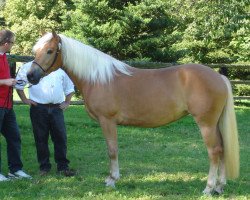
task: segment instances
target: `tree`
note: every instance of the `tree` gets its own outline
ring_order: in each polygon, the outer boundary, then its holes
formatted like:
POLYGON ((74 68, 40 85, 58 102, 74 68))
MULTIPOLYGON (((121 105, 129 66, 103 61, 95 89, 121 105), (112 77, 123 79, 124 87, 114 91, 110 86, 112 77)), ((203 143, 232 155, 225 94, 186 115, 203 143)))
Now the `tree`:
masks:
POLYGON ((2 13, 3 13, 4 8, 5 4, 5 1, 4 0, 0 0, 0 28, 4 27, 5 25, 5 21, 2 13))
POLYGON ((178 61, 185 62, 217 63, 229 63, 243 61, 250 61, 249 54, 245 51, 249 52, 249 45, 243 44, 249 40, 249 13, 248 15, 249 7, 249 0, 228 0, 227 3, 224 1, 217 1, 197 0, 199 1, 186 0, 185 3, 178 1, 181 4, 180 9, 181 17, 186 21, 185 23, 187 26, 183 33, 183 39, 174 45, 175 51, 182 53, 182 58, 178 61), (241 47, 237 49, 236 46, 241 47))
POLYGON ((185 63, 189 62, 212 63, 227 62, 225 63, 250 62, 249 49, 249 38, 250 24, 248 12, 250 8, 250 0, 228 0, 224 1, 202 0, 130 0, 55 0, 51 1, 47 0, 29 0, 25 1, 19 0, 6 1, 5 7, 0 7, 5 11, 0 13, 0 19, 4 16, 5 25, 10 29, 16 33, 17 44, 13 49, 13 53, 30 55, 32 47, 37 39, 44 30, 51 31, 52 28, 71 37, 93 46, 108 54, 123 60, 138 60, 172 62, 181 62, 185 63))
POLYGON ((161 0, 126 1, 112 0, 86 0, 84 1, 75 1, 76 5, 76 9, 71 16, 71 29, 65 32, 68 35, 77 38, 95 47, 120 59, 136 59, 154 61, 171 61, 175 59, 174 55, 168 48, 176 41, 175 35, 172 35, 176 24, 175 19, 168 14, 168 3, 161 0))
POLYGON ((4 10, 4 15, 7 26, 16 34, 16 41, 17 45, 14 46, 13 51, 15 53, 25 55, 31 55, 32 47, 37 39, 41 34, 43 32, 47 30, 50 31, 53 29, 63 31, 65 27, 61 27, 62 20, 61 17, 72 6, 71 1, 57 0, 52 1, 46 0, 41 1, 35 0, 26 0, 25 2, 20 0, 10 0, 12 1, 7 1, 4 10))

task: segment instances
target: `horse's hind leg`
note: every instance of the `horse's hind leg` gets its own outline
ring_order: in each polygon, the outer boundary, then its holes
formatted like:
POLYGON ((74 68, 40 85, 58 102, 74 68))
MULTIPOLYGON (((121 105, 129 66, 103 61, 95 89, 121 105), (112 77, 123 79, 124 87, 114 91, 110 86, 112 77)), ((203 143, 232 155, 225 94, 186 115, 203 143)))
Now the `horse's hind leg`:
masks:
POLYGON ((216 193, 219 194, 223 193, 224 186, 226 185, 226 173, 224 159, 222 156, 221 161, 219 167, 219 171, 218 173, 219 175, 217 183, 215 190, 216 193))
POLYGON ((210 166, 207 183, 206 187, 203 192, 203 193, 207 195, 211 195, 216 189, 217 181, 218 169, 220 165, 223 152, 222 146, 222 142, 219 130, 217 125, 209 125, 201 123, 198 122, 199 128, 200 126, 202 136, 207 148, 209 158, 210 162, 210 166))
POLYGON ((117 135, 117 129, 116 124, 112 121, 105 118, 103 118, 99 120, 103 133, 105 137, 108 149, 108 153, 110 160, 110 175, 105 179, 106 186, 110 186, 114 187, 115 185, 116 180, 118 180, 120 176, 119 169, 118 158, 118 154, 117 135))

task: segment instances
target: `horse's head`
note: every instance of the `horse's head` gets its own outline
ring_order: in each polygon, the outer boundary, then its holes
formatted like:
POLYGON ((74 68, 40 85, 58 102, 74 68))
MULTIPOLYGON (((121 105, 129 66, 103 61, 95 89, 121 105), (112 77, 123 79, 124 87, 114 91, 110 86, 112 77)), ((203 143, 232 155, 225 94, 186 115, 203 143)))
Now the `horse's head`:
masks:
POLYGON ((33 84, 37 84, 44 75, 48 74, 53 71, 57 70, 61 65, 62 67, 61 46, 60 37, 53 31, 52 33, 48 33, 46 34, 41 38, 40 38, 33 48, 33 50, 35 54, 35 58, 30 69, 27 74, 28 81, 33 84))

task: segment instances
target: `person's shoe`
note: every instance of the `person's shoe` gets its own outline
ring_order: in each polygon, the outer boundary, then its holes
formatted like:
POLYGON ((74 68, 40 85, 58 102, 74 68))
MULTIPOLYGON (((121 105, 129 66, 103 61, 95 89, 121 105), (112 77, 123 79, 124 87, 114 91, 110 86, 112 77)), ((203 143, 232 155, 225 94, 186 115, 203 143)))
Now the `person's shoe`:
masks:
POLYGON ((68 177, 71 177, 76 175, 76 171, 72 169, 65 169, 63 170, 57 171, 58 174, 61 175, 68 177))
POLYGON ((44 176, 48 175, 49 171, 47 170, 40 170, 40 176, 44 176))
POLYGON ((9 181, 11 179, 9 179, 3 175, 1 173, 0 175, 0 182, 3 181, 9 181))
POLYGON ((24 172, 23 170, 19 170, 13 173, 8 173, 8 177, 11 178, 23 178, 32 179, 32 177, 24 172))

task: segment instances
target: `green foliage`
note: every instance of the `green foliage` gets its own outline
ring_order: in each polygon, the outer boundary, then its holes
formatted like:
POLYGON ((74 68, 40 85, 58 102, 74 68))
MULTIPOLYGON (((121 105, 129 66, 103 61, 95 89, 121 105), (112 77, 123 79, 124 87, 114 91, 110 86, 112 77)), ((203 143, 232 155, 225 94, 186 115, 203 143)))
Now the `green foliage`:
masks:
MULTIPOLYGON (((246 69, 236 68, 237 69, 233 69, 229 70, 229 76, 231 80, 250 80, 250 69, 246 69)), ((250 85, 249 85, 238 84, 233 86, 234 94, 236 96, 250 96, 250 85)))
POLYGON ((171 56, 167 56, 169 54, 169 46, 175 41, 171 34, 175 25, 175 21, 170 16, 167 11, 167 4, 160 0, 136 1, 126 1, 126 3, 121 3, 124 1, 109 1, 105 0, 99 1, 94 1, 79 1, 76 5, 75 15, 71 15, 72 25, 71 29, 65 32, 70 36, 74 35, 78 38, 82 38, 82 40, 105 52, 110 54, 120 59, 127 59, 131 60, 136 59, 158 60, 167 61, 171 59, 171 56))
POLYGON ((230 69, 228 70, 229 74, 228 75, 231 80, 250 80, 250 70, 249 68, 243 69, 245 68, 232 68, 234 69, 230 69))
POLYGON ((61 27, 62 20, 61 17, 67 10, 69 5, 66 4, 64 0, 57 0, 53 1, 45 0, 41 1, 33 0, 21 1, 23 0, 13 0, 11 1, 7 1, 4 11, 4 15, 6 22, 8 26, 16 35, 16 43, 19 45, 15 45, 13 49, 13 53, 24 55, 31 55, 32 47, 37 39, 41 34, 47 30, 51 32, 51 29, 58 29, 63 30, 63 27, 61 27))
POLYGON ((183 56, 180 58, 180 62, 185 62, 187 61, 205 63, 227 63, 247 61, 249 62, 249 56, 247 57, 246 54, 249 55, 249 48, 249 44, 245 45, 243 44, 249 37, 249 24, 250 24, 248 11, 249 9, 249 1, 241 0, 240 1, 230 0, 227 4, 223 1, 209 1, 201 0, 197 1, 187 0, 180 6, 181 12, 181 17, 185 16, 186 24, 187 25, 183 35, 183 39, 174 44, 176 49, 183 52, 183 56), (186 15, 181 11, 187 10, 186 15), (240 46, 241 44, 243 48, 236 48, 240 46), (248 49, 247 53, 244 51, 248 49))
MULTIPOLYGON (((250 27, 241 27, 235 34, 234 32, 233 38, 230 43, 229 45, 232 50, 232 51, 239 62, 249 62, 250 54, 250 27)), ((249 20, 246 20, 243 22, 249 25, 249 20)))
POLYGON ((234 88, 234 92, 236 96, 250 96, 250 86, 248 85, 243 85, 239 84, 241 85, 235 85, 234 88))
POLYGON ((41 1, 31 0, 13 0, 7 1, 4 10, 1 14, 5 18, 6 26, 15 32, 17 36, 17 44, 13 50, 14 53, 30 55, 32 46, 42 31, 54 29, 69 36, 91 45, 122 60, 141 60, 163 62, 178 62, 185 63, 189 62, 210 63, 250 63, 250 20, 249 16, 250 0, 229 0, 225 1, 189 0, 130 0, 126 1, 118 0, 56 0, 52 1, 46 0, 41 1))

